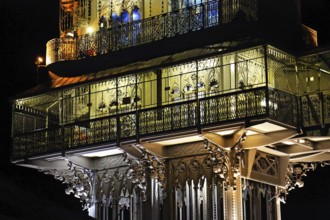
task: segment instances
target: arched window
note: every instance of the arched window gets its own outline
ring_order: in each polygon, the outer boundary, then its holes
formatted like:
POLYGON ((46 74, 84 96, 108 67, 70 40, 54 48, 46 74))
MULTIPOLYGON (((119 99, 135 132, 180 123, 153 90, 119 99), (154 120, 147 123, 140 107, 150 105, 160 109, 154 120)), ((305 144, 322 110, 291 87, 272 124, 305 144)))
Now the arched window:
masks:
POLYGON ((114 12, 112 12, 111 17, 111 25, 114 26, 114 27, 119 25, 120 21, 120 17, 114 12))
POLYGON ((135 21, 142 19, 141 18, 141 14, 139 10, 138 6, 135 5, 133 9, 132 10, 132 20, 135 21))
POLYGON ((130 21, 130 17, 128 11, 125 9, 124 8, 121 14, 121 22, 124 24, 128 23, 130 21))

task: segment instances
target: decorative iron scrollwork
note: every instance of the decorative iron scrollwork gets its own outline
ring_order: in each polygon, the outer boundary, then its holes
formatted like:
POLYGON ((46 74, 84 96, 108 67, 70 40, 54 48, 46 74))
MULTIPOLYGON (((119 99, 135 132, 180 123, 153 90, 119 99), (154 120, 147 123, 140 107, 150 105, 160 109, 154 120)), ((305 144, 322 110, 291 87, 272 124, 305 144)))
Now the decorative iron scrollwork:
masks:
POLYGON ((56 169, 40 170, 46 174, 53 175, 55 179, 56 179, 68 185, 65 191, 66 195, 74 194, 75 197, 80 199, 82 206, 83 210, 90 208, 93 203, 93 197, 92 193, 93 193, 94 172, 88 169, 82 167, 76 166, 70 161, 68 163, 68 170, 54 170, 56 169))
POLYGON ((240 174, 240 168, 242 157, 243 151, 241 147, 246 137, 245 132, 232 147, 228 148, 228 150, 214 144, 205 139, 204 142, 204 147, 210 152, 213 168, 213 172, 218 175, 223 182, 226 190, 232 187, 235 191, 236 187, 236 179, 240 174))
POLYGON ((129 165, 129 169, 127 175, 127 177, 131 179, 131 181, 139 187, 143 196, 146 192, 147 182, 147 174, 149 174, 152 179, 156 179, 159 185, 164 192, 166 188, 165 167, 164 160, 154 155, 148 151, 142 146, 137 144, 132 147, 134 147, 141 152, 142 156, 140 159, 129 159, 131 158, 126 159, 127 155, 125 153, 125 159, 129 165))
MULTIPOLYGON (((92 170, 78 165, 68 160, 67 169, 62 170, 50 169, 40 171, 52 175, 56 179, 67 185, 66 194, 74 194, 74 196, 80 199, 83 209, 89 209, 94 203, 106 199, 104 200, 120 199, 122 195, 131 195, 135 189, 140 194, 144 200, 146 200, 146 196, 148 173, 150 177, 157 180, 160 187, 165 191, 166 185, 164 161, 145 150, 142 146, 138 146, 143 158, 137 159, 124 154, 124 159, 128 166, 120 166, 116 168, 110 168, 99 170, 92 170)), ((167 195, 163 192, 163 198, 167 195)))
POLYGON ((303 177, 307 176, 307 172, 310 171, 314 171, 317 167, 319 164, 322 168, 323 167, 327 165, 330 165, 330 161, 325 161, 323 162, 303 163, 289 163, 287 170, 287 174, 285 178, 286 182, 285 188, 280 190, 277 196, 279 197, 281 202, 285 203, 286 197, 289 192, 297 187, 302 188, 304 185, 303 177))

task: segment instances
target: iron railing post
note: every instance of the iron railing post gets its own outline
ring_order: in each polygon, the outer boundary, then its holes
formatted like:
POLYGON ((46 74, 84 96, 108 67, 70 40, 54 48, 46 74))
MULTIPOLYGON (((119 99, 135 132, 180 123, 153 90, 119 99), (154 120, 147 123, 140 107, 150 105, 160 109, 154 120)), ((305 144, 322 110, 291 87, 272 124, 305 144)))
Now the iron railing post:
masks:
POLYGON ((139 74, 135 73, 135 94, 134 101, 135 107, 136 113, 135 111, 136 117, 135 116, 136 124, 136 142, 139 143, 140 132, 139 117, 138 100, 139 102, 138 91, 138 75, 139 74))
POLYGON ((321 128, 323 129, 325 127, 325 123, 324 114, 325 116, 324 109, 324 97, 323 92, 321 92, 319 93, 320 105, 320 111, 321 115, 320 113, 321 118, 320 123, 321 121, 321 128))
POLYGON ((222 12, 222 0, 218 0, 218 24, 222 24, 223 23, 222 12))
POLYGON ((116 110, 116 124, 117 130, 116 128, 117 132, 116 139, 117 146, 120 146, 121 132, 121 128, 119 112, 119 108, 118 91, 118 78, 116 78, 116 103, 117 101, 116 110))
POLYGON ((264 60, 265 72, 265 76, 266 92, 265 96, 266 100, 266 114, 269 118, 269 87, 268 83, 269 85, 268 72, 268 58, 267 49, 267 45, 264 45, 264 60))
POLYGON ((201 112, 200 108, 199 91, 199 79, 198 81, 199 77, 198 72, 199 72, 198 65, 198 61, 196 61, 196 86, 195 84, 196 88, 196 111, 197 111, 195 115, 197 115, 197 119, 195 119, 196 121, 197 129, 198 133, 201 133, 201 112))

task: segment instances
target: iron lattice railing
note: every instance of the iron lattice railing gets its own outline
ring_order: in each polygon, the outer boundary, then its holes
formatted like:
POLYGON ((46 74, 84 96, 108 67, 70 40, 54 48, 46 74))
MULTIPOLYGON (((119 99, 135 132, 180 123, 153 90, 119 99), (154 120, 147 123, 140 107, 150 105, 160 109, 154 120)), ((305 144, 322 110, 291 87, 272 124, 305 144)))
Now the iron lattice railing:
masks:
POLYGON ((327 91, 317 92, 312 93, 300 96, 300 101, 301 105, 300 108, 302 119, 302 124, 304 127, 308 127, 319 126, 324 127, 325 124, 329 124, 330 122, 330 92, 328 89, 327 91))
POLYGON ((74 38, 70 37, 59 38, 51 40, 47 43, 47 65, 62 60, 75 60, 106 53, 124 48, 135 46, 179 35, 185 34, 191 31, 196 31, 230 22, 236 16, 238 11, 243 11, 250 20, 257 20, 257 7, 256 0, 242 1, 236 1, 235 4, 227 0, 223 0, 221 7, 218 1, 210 1, 197 5, 187 7, 180 10, 124 24, 120 24, 107 29, 102 29, 93 33, 79 36, 74 38))
MULTIPOLYGON (((298 99, 290 94, 275 90, 269 90, 266 86, 252 89, 245 90, 194 100, 157 107, 133 111, 90 120, 80 121, 64 125, 54 125, 46 129, 40 129, 23 132, 25 133, 14 132, 13 139, 13 148, 12 157, 18 159, 28 156, 44 154, 104 143, 114 143, 119 140, 136 139, 142 136, 152 135, 165 132, 173 132, 188 129, 196 129, 212 125, 226 123, 230 121, 236 121, 257 118, 264 118, 268 117, 281 122, 291 125, 295 125, 298 115, 295 107, 298 99), (288 103, 292 103, 292 105, 288 106, 288 103)), ((22 113, 18 112, 13 115, 22 113)))

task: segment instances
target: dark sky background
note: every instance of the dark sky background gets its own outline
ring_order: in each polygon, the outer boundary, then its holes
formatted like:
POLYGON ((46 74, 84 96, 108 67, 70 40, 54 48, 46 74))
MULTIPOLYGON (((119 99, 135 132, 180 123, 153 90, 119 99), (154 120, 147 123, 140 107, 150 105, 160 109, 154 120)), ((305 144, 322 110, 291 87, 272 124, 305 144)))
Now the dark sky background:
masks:
MULTIPOLYGON (((58 0, 46 0, 21 1, 1 0, 0 5, 0 52, 1 56, 0 69, 1 76, 0 87, 1 113, 0 124, 2 143, 0 149, 1 158, 0 163, 0 219, 44 219, 53 213, 54 219, 83 219, 87 212, 81 212, 80 202, 71 196, 64 195, 65 186, 53 178, 40 173, 32 169, 20 168, 9 163, 10 143, 10 120, 11 110, 8 99, 36 84, 36 67, 33 63, 38 55, 45 57, 46 45, 47 41, 58 37, 58 0), (58 209, 50 210, 46 208, 45 204, 52 204, 58 209), (53 212, 61 212, 68 217, 56 217, 53 212), (13 204, 21 204, 23 200, 24 207, 13 204), (48 201, 43 204, 39 201, 48 201), (76 215, 81 217, 71 217, 76 215)), ((282 206, 282 219, 329 219, 330 213, 330 166, 309 173, 305 180, 304 188, 292 190, 287 199, 287 203, 282 206)), ((330 47, 330 0, 302 0, 303 23, 318 31, 320 47, 330 47)))

